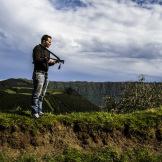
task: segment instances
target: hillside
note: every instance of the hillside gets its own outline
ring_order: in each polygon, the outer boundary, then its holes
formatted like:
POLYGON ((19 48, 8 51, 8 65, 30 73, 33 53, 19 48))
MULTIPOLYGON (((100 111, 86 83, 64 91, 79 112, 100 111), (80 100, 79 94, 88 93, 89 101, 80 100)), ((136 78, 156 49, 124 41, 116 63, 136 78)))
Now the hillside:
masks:
POLYGON ((0 81, 0 89, 14 87, 27 87, 32 88, 32 81, 25 79, 20 79, 22 78, 17 79, 11 78, 9 79, 0 81))
MULTIPOLYGON (((54 91, 48 91, 44 99, 43 105, 44 109, 45 112, 58 113, 78 112, 93 111, 99 110, 100 109, 85 98, 78 94, 75 90, 71 89, 66 89, 66 91, 60 90, 54 91)), ((0 90, 0 111, 3 112, 12 112, 24 110, 31 110, 31 100, 32 88, 24 87, 18 87, 4 88, 0 90)))
MULTIPOLYGON (((66 91, 66 89, 70 89, 69 88, 74 90, 80 95, 87 99, 92 103, 98 106, 103 106, 104 104, 104 99, 106 96, 110 96, 115 97, 120 95, 127 87, 132 86, 140 86, 141 82, 82 82, 78 81, 74 82, 56 82, 52 81, 49 83, 48 90, 51 91, 66 91)), ((16 87, 25 87, 32 88, 32 82, 31 80, 21 79, 7 79, 9 80, 0 81, 0 89, 16 87)), ((161 89, 162 91, 162 83, 146 83, 148 82, 144 83, 145 87, 152 86, 150 87, 156 86, 159 90, 161 89)))
POLYGON ((4 162, 5 161, 35 161, 42 162, 46 161, 61 162, 127 162, 131 161, 134 162, 161 162, 162 156, 162 107, 158 109, 152 109, 123 115, 119 114, 113 114, 101 112, 85 113, 74 113, 63 115, 55 115, 47 113, 41 118, 36 120, 31 117, 28 111, 21 114, 0 113, 0 146, 1 152, 0 157, 0 161, 4 162))
POLYGON ((161 162, 162 156, 162 107, 158 107, 161 103, 161 91, 162 83, 110 83, 70 82, 57 82, 50 83, 44 102, 45 115, 38 119, 32 118, 30 111, 30 104, 32 89, 32 85, 30 80, 20 79, 11 79, 0 82, 0 162, 37 162, 121 162, 161 162), (117 98, 119 102, 119 109, 125 109, 125 114, 115 113, 102 112, 114 107, 107 99, 107 109, 102 109, 94 105, 87 98, 92 97, 94 101, 96 99, 101 100, 102 96, 112 96, 117 97, 123 90, 126 95, 124 98, 117 98), (137 109, 142 110, 143 103, 149 106, 150 102, 154 109, 147 106, 148 110, 136 111, 137 109), (134 100, 134 96, 138 96, 139 97, 134 100), (133 111, 133 113, 127 113, 133 111), (156 102, 158 106, 156 107, 156 102))

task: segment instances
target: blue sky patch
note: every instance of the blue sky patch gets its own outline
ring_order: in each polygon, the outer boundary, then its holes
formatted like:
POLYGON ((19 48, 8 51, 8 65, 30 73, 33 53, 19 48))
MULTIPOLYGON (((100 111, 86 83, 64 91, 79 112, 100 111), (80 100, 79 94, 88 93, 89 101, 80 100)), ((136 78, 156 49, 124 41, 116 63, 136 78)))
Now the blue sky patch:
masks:
POLYGON ((158 4, 162 5, 162 0, 131 0, 133 1, 140 5, 144 5, 153 4, 158 4))
POLYGON ((77 10, 79 8, 86 7, 90 5, 91 4, 87 2, 83 2, 82 0, 49 0, 54 6, 56 9, 61 10, 72 10, 70 9, 75 10, 77 10))

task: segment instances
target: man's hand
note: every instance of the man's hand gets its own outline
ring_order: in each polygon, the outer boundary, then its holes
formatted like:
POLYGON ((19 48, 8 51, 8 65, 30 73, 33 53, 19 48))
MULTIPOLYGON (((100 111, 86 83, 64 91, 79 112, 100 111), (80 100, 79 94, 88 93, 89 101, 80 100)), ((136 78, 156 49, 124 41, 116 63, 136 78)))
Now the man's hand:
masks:
POLYGON ((57 63, 57 60, 49 59, 48 62, 48 64, 53 65, 57 63))

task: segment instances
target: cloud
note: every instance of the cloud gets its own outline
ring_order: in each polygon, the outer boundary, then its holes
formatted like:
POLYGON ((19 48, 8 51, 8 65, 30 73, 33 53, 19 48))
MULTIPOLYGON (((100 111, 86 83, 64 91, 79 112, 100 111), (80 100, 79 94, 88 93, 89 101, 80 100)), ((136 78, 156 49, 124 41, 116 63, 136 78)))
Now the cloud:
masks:
POLYGON ((0 13, 2 15, 0 18, 0 40, 3 40, 0 46, 0 56, 3 63, 0 67, 3 71, 1 72, 0 77, 5 76, 6 71, 9 76, 30 77, 32 72, 32 64, 31 55, 34 45, 39 44, 41 36, 45 33, 52 35, 53 39, 53 44, 50 49, 62 58, 66 60, 65 64, 61 72, 56 71, 56 68, 51 68, 50 73, 55 73, 57 77, 51 77, 52 80, 60 80, 59 78, 70 80, 109 80, 128 80, 135 79, 136 76, 142 73, 146 75, 159 77, 162 76, 162 28, 162 7, 158 2, 155 6, 150 4, 151 8, 142 7, 133 1, 127 0, 102 0, 98 1, 94 0, 65 0, 61 1, 55 0, 15 0, 9 1, 1 0, 0 4, 1 8, 0 13), (64 72, 64 77, 59 76, 64 72), (12 66, 14 70, 14 74, 12 71, 12 66), (24 73, 23 72, 19 69, 23 69, 24 73))
POLYGON ((2 31, 0 31, 0 39, 2 40, 7 38, 6 34, 2 31))

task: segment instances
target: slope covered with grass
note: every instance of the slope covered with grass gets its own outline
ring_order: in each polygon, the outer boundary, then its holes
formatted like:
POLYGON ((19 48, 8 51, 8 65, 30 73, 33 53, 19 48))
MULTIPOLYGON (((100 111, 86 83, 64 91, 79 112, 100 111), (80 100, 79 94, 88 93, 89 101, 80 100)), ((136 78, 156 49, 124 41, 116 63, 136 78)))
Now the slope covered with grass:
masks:
POLYGON ((31 117, 29 112, 13 113, 0 113, 0 136, 1 160, 5 161, 9 159, 13 161, 17 159, 20 161, 25 159, 29 161, 43 161, 66 162, 107 162, 111 161, 118 162, 136 161, 147 162, 160 162, 162 158, 162 108, 156 108, 158 109, 153 109, 126 114, 115 114, 102 112, 80 113, 74 113, 63 115, 57 115, 46 113, 41 119, 34 119, 31 117))
MULTIPOLYGON (((95 111, 99 109, 99 108, 73 90, 71 89, 70 89, 66 91, 60 90, 54 90, 48 91, 44 99, 43 105, 44 109, 45 112, 62 113, 72 112, 76 112, 95 111)), ((30 111, 31 109, 31 100, 32 88, 22 87, 13 87, 9 88, 5 88, 2 90, 0 90, 0 111, 3 112, 11 112, 19 110, 23 110, 30 111)))

